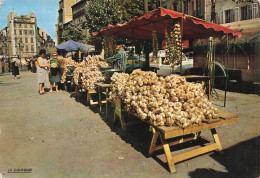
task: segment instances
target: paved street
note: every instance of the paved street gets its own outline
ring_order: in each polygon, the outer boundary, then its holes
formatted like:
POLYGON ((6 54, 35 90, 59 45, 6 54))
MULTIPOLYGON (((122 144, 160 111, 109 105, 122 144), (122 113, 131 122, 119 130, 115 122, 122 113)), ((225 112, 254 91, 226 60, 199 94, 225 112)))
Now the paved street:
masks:
MULTIPOLYGON (((112 126, 111 121, 107 124, 103 118, 104 113, 100 116, 80 102, 75 101, 75 94, 63 91, 56 93, 50 93, 43 95, 39 95, 36 74, 22 71, 20 79, 14 80, 9 72, 0 76, 0 173, 5 177, 120 177, 209 177, 258 177, 260 173, 260 96, 251 94, 228 93, 227 110, 239 114, 240 120, 238 124, 231 125, 217 129, 224 151, 224 155, 210 153, 176 164, 177 173, 169 174, 167 165, 158 160, 166 161, 165 156, 151 157, 147 156, 151 134, 148 127, 142 124, 131 128, 126 132, 122 131, 119 124, 112 126), (23 168, 32 168, 32 173, 8 173, 8 169, 21 169, 23 168)), ((202 132, 202 136, 211 139, 209 131, 202 132)), ((222 105, 221 101, 214 100, 215 104, 222 105)), ((219 91, 219 95, 223 96, 223 92, 219 91)), ((110 112, 110 121, 112 118, 112 112, 110 112)))

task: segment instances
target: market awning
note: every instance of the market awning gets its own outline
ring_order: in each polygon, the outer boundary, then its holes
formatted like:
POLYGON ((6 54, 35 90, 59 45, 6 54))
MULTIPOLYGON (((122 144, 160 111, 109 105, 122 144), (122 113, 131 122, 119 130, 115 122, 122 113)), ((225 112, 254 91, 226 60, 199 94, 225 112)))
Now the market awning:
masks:
POLYGON ((201 39, 211 37, 209 36, 216 37, 220 37, 224 35, 230 35, 234 37, 236 36, 241 37, 241 32, 236 31, 223 26, 206 21, 195 17, 178 12, 163 8, 160 8, 155 10, 146 12, 143 16, 139 17, 134 17, 128 22, 122 24, 110 25, 110 24, 106 27, 101 28, 99 32, 100 34, 105 35, 112 36, 112 35, 123 38, 141 40, 152 40, 152 31, 155 29, 158 35, 158 38, 164 39, 164 35, 166 30, 171 30, 174 24, 178 22, 183 17, 183 39, 201 39))
POLYGON ((64 50, 68 52, 74 51, 78 51, 78 50, 84 53, 85 53, 89 52, 92 47, 93 50, 94 46, 90 45, 77 42, 74 41, 70 39, 69 41, 68 39, 68 41, 57 46, 55 47, 60 50, 64 50))

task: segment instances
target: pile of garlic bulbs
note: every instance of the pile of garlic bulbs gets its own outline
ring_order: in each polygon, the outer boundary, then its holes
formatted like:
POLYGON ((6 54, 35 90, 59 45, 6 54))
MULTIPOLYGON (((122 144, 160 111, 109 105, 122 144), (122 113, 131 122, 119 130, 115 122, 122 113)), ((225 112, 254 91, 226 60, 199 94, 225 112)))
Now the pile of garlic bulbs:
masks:
POLYGON ((95 83, 100 82, 105 80, 105 78, 101 72, 100 69, 100 67, 104 67, 108 66, 108 63, 104 61, 100 61, 103 59, 101 56, 88 56, 86 59, 86 61, 84 61, 78 64, 76 69, 74 71, 74 80, 75 84, 79 86, 80 88, 84 88, 86 90, 95 89, 95 83), (79 83, 79 77, 81 77, 81 83, 79 83))
POLYGON ((165 77, 159 77, 153 72, 145 72, 138 69, 127 77, 120 73, 112 75, 113 88, 117 88, 117 90, 112 90, 111 98, 112 96, 119 95, 126 106, 126 110, 137 115, 137 116, 143 120, 149 120, 151 124, 156 126, 160 125, 161 126, 165 125, 170 126, 176 125, 182 128, 188 127, 189 125, 198 124, 206 120, 218 118, 217 112, 219 111, 205 98, 202 84, 198 84, 187 82, 185 78, 178 75, 172 75, 165 77), (126 81, 121 82, 123 77, 126 81), (123 87, 119 86, 123 84, 123 87))
POLYGON ((118 72, 114 73, 112 77, 111 76, 112 86, 111 91, 109 95, 109 100, 113 102, 114 103, 115 101, 116 95, 122 96, 124 91, 125 85, 126 87, 126 82, 128 81, 129 75, 130 74, 122 73, 116 73, 118 72))
POLYGON ((66 80, 66 74, 68 71, 68 66, 72 66, 77 67, 78 63, 74 61, 70 58, 58 57, 57 60, 57 64, 60 69, 61 75, 61 81, 65 82, 66 80))

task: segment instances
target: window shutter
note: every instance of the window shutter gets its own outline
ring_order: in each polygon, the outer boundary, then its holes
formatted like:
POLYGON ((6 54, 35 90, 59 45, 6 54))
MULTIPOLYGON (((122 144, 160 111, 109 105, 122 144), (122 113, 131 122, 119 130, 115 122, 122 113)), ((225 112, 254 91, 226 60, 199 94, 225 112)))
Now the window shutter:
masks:
POLYGON ((252 12, 252 18, 257 18, 258 16, 257 17, 258 11, 258 4, 257 3, 253 3, 252 7, 253 5, 252 12))
POLYGON ((235 22, 240 20, 239 17, 239 7, 235 7, 234 10, 234 20, 235 22))
POLYGON ((230 22, 234 22, 234 16, 233 9, 230 9, 230 22))
POLYGON ((250 3, 248 6, 247 4, 247 15, 246 19, 252 19, 252 7, 250 3))
POLYGON ((220 24, 223 24, 224 16, 224 11, 222 9, 220 12, 220 22, 219 20, 220 24))

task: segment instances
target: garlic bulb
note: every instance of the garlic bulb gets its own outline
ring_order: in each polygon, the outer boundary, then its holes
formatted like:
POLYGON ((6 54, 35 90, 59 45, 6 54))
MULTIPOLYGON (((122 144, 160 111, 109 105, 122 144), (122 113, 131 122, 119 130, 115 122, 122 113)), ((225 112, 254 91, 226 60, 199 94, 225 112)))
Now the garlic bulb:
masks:
POLYGON ((109 98, 114 99, 116 95, 119 95, 126 106, 127 111, 135 113, 143 120, 149 120, 152 125, 159 126, 165 125, 170 126, 176 125, 182 128, 188 127, 193 124, 199 124, 205 120, 214 119, 218 117, 217 113, 218 111, 207 99, 204 95, 203 86, 202 84, 198 84, 187 82, 185 78, 178 75, 171 75, 164 78, 163 77, 159 77, 153 72, 145 72, 138 69, 133 71, 130 75, 122 73, 115 73, 112 77, 112 89, 109 98))

